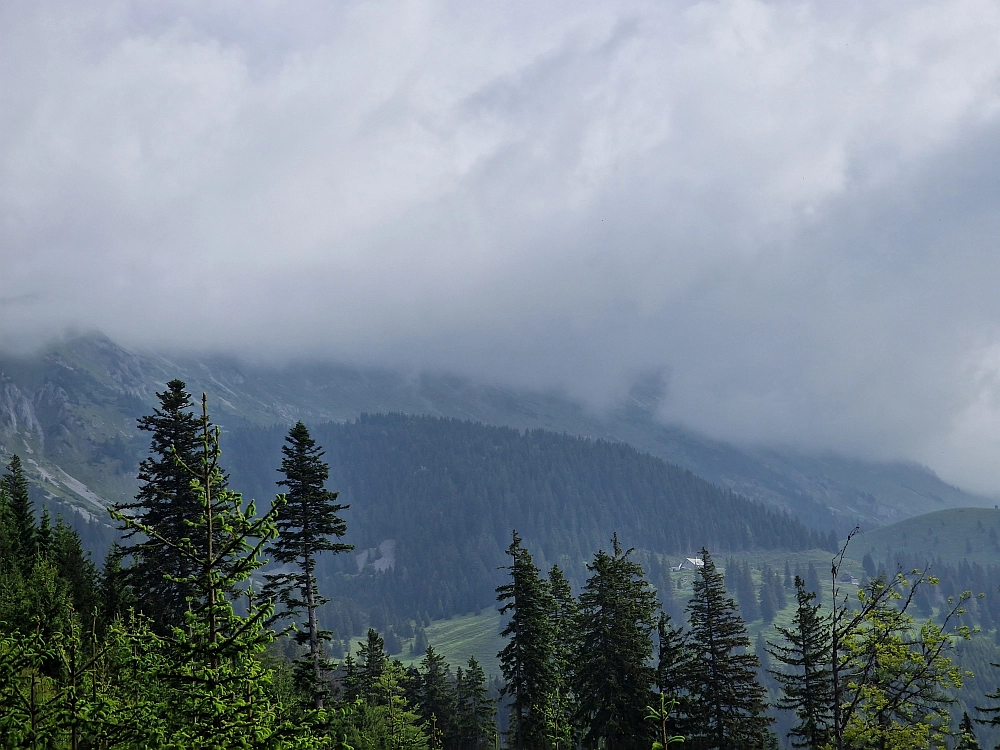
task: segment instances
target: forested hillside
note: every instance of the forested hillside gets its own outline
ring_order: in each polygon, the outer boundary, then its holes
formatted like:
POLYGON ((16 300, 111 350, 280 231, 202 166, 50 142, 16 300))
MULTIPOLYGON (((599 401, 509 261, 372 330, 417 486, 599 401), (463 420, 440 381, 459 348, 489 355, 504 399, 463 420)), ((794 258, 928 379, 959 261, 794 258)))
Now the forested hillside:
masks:
POLYGON ((832 535, 824 540, 797 522, 620 444, 432 418, 383 415, 320 427, 327 454, 301 421, 289 430, 231 430, 229 463, 203 397, 199 418, 181 381, 173 380, 138 426, 151 442, 138 471, 140 492, 111 510, 123 536, 98 570, 86 556, 74 529, 35 511, 21 459, 12 457, 0 482, 0 707, 3 747, 286 747, 370 750, 487 750, 503 739, 507 748, 666 748, 679 738, 699 749, 778 747, 785 735, 806 748, 977 747, 967 712, 996 701, 991 644, 975 641, 969 623, 994 626, 994 611, 957 588, 967 581, 992 586, 997 570, 946 569, 940 581, 897 561, 862 560, 860 590, 832 535), (454 671, 426 640, 426 619, 477 605, 481 584, 487 604, 500 601, 498 660, 502 691, 473 657, 454 671), (703 546, 687 573, 673 582, 665 560, 701 540, 738 552, 784 556, 784 571, 730 557, 724 575, 703 546), (834 556, 830 602, 807 547, 823 542, 834 556), (235 486, 241 480, 266 493, 272 467, 284 492, 272 502, 253 504, 235 486), (401 638, 413 638, 409 668, 394 659, 401 638), (368 628, 354 655, 345 653, 345 636, 368 628), (531 529, 538 553, 531 553, 511 521, 531 529), (295 634, 280 638, 282 622, 297 623, 295 634), (506 542, 493 566, 489 550, 506 542), (351 511, 361 522, 351 536, 351 511))
MULTIPOLYGON (((364 416, 348 423, 327 423, 310 428, 330 465, 330 488, 341 492, 340 500, 350 505, 346 540, 361 550, 374 550, 385 540, 394 540, 393 566, 376 576, 370 564, 359 572, 356 556, 340 555, 320 571, 321 579, 337 595, 333 620, 338 633, 361 632, 365 613, 373 613, 377 625, 416 619, 435 619, 490 606, 511 528, 517 528, 542 562, 558 562, 575 582, 583 582, 585 562, 594 549, 605 547, 614 530, 626 545, 669 555, 694 554, 703 546, 721 550, 830 548, 833 535, 819 535, 788 516, 756 504, 624 444, 590 440, 538 430, 524 432, 456 420, 393 414, 364 416)), ((224 435, 225 466, 231 475, 231 485, 260 500, 275 495, 283 428, 239 428, 224 435)))
POLYGON ((103 522, 103 507, 135 493, 135 472, 148 447, 134 429, 135 419, 149 411, 165 381, 178 375, 197 393, 207 391, 216 422, 229 430, 245 425, 290 425, 299 419, 311 425, 358 418, 362 413, 399 412, 466 419, 520 429, 541 429, 626 443, 687 469, 721 487, 789 513, 824 533, 834 527, 845 534, 858 518, 869 526, 940 508, 994 503, 945 484, 924 466, 884 464, 781 450, 733 446, 660 421, 656 416, 663 390, 656 378, 641 380, 616 404, 598 413, 556 393, 518 390, 437 373, 412 374, 315 362, 297 362, 274 368, 214 355, 192 357, 160 352, 131 351, 102 336, 93 333, 68 340, 29 356, 0 355, 0 456, 6 460, 13 453, 21 453, 39 501, 76 509, 74 522, 88 545, 104 549, 111 540, 97 528, 86 528, 85 517, 103 522))

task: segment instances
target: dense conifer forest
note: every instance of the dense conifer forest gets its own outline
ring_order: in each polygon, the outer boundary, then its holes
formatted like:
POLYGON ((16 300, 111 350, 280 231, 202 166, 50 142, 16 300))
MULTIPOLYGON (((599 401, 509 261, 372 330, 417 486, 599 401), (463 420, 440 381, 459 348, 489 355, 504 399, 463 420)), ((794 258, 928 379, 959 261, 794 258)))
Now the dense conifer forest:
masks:
MULTIPOLYGON (((330 464, 331 485, 351 508, 347 539, 360 551, 394 540, 394 566, 379 575, 358 576, 357 557, 345 554, 317 570, 322 586, 335 595, 326 615, 340 635, 362 634, 374 615, 376 626, 405 628, 406 621, 438 619, 490 606, 511 528, 518 528, 540 561, 559 564, 574 585, 581 586, 586 576, 585 563, 614 530, 630 546, 669 555, 694 554, 703 547, 728 550, 833 548, 834 536, 811 531, 796 520, 718 488, 689 473, 624 444, 589 440, 543 431, 521 431, 456 420, 393 414, 365 416, 353 422, 320 424, 311 430, 330 464)), ((252 497, 273 497, 283 429, 245 428, 226 435, 226 466, 234 483, 252 497)), ((659 562, 653 578, 659 584, 659 562)))
POLYGON ((0 746, 12 748, 274 748, 520 750, 715 748, 971 748, 1000 722, 998 686, 984 677, 997 650, 971 626, 996 627, 993 601, 972 596, 969 586, 996 587, 998 570, 942 566, 933 577, 901 560, 864 560, 865 580, 845 583, 845 549, 796 523, 622 445, 425 418, 371 417, 352 423, 235 434, 232 464, 203 399, 200 410, 177 379, 159 394, 159 408, 138 421, 151 440, 136 497, 109 510, 121 534, 98 568, 71 526, 36 509, 19 457, 12 457, 0 482, 0 746), (426 642, 418 663, 408 667, 391 657, 388 639, 427 616, 497 603, 503 616, 499 691, 475 658, 451 666, 426 642), (697 554, 690 592, 677 598, 658 553, 685 551, 700 538, 739 552, 833 546, 829 590, 814 566, 794 574, 730 557, 725 577, 705 545, 697 554), (237 490, 263 469, 277 470, 279 495, 258 505, 237 490), (398 543, 380 550, 385 564, 371 571, 357 553, 384 537, 398 543), (366 626, 352 653, 336 653, 346 635, 366 626), (776 622, 779 613, 791 614, 752 641, 748 624, 776 622), (361 621, 345 629, 341 606, 355 608, 361 621), (975 700, 958 702, 975 671, 975 700))

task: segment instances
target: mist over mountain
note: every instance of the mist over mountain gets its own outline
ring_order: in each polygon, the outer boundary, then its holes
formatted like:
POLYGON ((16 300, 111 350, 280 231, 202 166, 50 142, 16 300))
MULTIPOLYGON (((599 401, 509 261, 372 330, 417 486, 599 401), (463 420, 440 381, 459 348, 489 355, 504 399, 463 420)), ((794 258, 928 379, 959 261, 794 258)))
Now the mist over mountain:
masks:
MULTIPOLYGON (((0 363, 0 447, 4 454, 21 453, 40 491, 61 499, 95 522, 105 522, 104 507, 115 498, 131 496, 135 490, 135 469, 148 449, 147 436, 135 429, 135 418, 152 410, 165 381, 177 377, 187 382, 191 393, 207 392, 211 415, 227 434, 254 426, 288 425, 299 419, 314 425, 388 412, 456 418, 521 429, 539 429, 629 444, 701 476, 719 486, 788 513, 822 532, 851 527, 857 521, 872 526, 932 510, 969 505, 991 506, 993 501, 949 486, 925 468, 910 464, 880 464, 820 454, 744 448, 708 439, 684 429, 663 425, 653 417, 661 389, 656 378, 637 382, 627 401, 602 416, 567 398, 555 394, 507 389, 448 375, 407 375, 389 371, 302 363, 281 368, 253 365, 226 357, 180 358, 131 351, 98 334, 72 339, 37 356, 4 358, 0 363)), ((261 488, 267 498, 276 488, 261 488)))
POLYGON ((6 103, 0 137, 0 347, 30 349, 68 330, 101 330, 134 349, 215 352, 270 363, 310 358, 397 371, 457 373, 470 381, 538 392, 556 390, 598 411, 613 407, 643 373, 662 372, 666 388, 655 417, 729 443, 781 445, 881 461, 908 460, 931 466, 950 482, 991 494, 1000 486, 1000 348, 997 156, 1000 151, 1000 9, 980 0, 951 3, 775 3, 753 0, 547 4, 516 2, 489 9, 423 0, 397 14, 355 3, 301 2, 292 13, 268 5, 207 7, 181 0, 156 4, 47 1, 0 8, 0 70, 6 103))

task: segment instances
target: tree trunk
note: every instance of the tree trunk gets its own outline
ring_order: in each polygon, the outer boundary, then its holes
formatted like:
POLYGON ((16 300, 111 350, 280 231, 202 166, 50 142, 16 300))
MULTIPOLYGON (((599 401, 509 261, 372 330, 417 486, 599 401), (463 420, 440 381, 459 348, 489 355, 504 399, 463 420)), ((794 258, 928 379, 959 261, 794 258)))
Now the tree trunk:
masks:
POLYGON ((310 653, 313 665, 313 679, 314 707, 321 710, 324 704, 322 692, 320 689, 321 673, 320 645, 315 587, 310 556, 306 555, 305 559, 306 587, 306 598, 308 614, 310 653))

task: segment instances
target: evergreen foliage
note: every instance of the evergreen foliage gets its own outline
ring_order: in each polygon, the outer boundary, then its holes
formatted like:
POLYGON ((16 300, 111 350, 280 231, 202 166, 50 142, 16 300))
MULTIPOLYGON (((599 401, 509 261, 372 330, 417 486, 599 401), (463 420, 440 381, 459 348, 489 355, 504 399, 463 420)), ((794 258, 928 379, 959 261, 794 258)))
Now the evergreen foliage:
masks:
POLYGON ((211 426, 203 394, 198 464, 177 462, 177 467, 189 473, 189 486, 197 498, 198 516, 186 518, 187 534, 179 539, 168 538, 157 529, 118 512, 114 515, 127 529, 139 532, 182 561, 181 569, 190 572, 176 580, 180 591, 190 592, 184 627, 174 627, 169 635, 155 641, 149 655, 154 661, 150 671, 165 688, 163 703, 170 742, 193 748, 237 747, 253 736, 262 742, 284 731, 281 707, 270 700, 266 688, 274 677, 258 658, 274 635, 263 626, 273 610, 269 606, 255 607, 251 599, 246 617, 236 614, 228 595, 245 588, 249 577, 264 564, 260 557, 262 546, 276 534, 274 519, 283 504, 278 500, 269 512, 257 518, 253 503, 245 505, 241 495, 228 489, 219 465, 219 430, 211 426))
POLYGON ((24 472, 21 460, 17 454, 13 454, 9 462, 6 473, 0 479, 0 486, 5 494, 10 537, 10 543, 13 548, 16 562, 23 570, 29 569, 35 557, 37 530, 34 515, 33 503, 30 497, 28 482, 24 472))
POLYGON ((571 586, 559 566, 553 566, 549 573, 548 582, 554 605, 551 614, 553 646, 553 668, 555 679, 555 689, 548 708, 547 722, 551 739, 557 750, 570 747, 574 737, 574 720, 579 711, 578 703, 572 682, 577 656, 581 646, 580 615, 579 603, 573 595, 571 586))
POLYGON ((296 643, 308 645, 308 655, 299 663, 297 673, 312 695, 315 708, 322 708, 326 693, 324 675, 330 671, 330 665, 322 651, 322 641, 330 638, 330 632, 319 629, 318 608, 328 600, 317 590, 316 570, 317 558, 323 552, 337 553, 354 549, 351 545, 332 540, 341 538, 346 532, 346 523, 338 514, 349 507, 337 503, 338 494, 324 488, 329 476, 328 466, 322 459, 324 454, 301 421, 290 429, 282 450, 284 456, 280 469, 285 478, 277 483, 287 489, 281 514, 277 518, 277 538, 265 549, 279 564, 295 564, 298 570, 264 574, 267 582, 262 595, 276 598, 290 615, 305 609, 307 614, 306 630, 296 634, 296 643))
POLYGON ((503 695, 511 699, 511 725, 508 729, 508 745, 516 750, 547 750, 548 742, 546 718, 557 683, 554 665, 555 652, 553 618, 555 602, 547 584, 542 578, 529 553, 521 544, 521 539, 515 529, 507 553, 512 560, 507 568, 511 581, 496 588, 501 614, 509 617, 502 634, 509 641, 498 655, 504 680, 503 695))
POLYGON ((741 616, 745 622, 753 622, 761 617, 761 611, 759 607, 749 563, 745 560, 739 561, 731 558, 726 561, 726 570, 727 588, 733 592, 738 603, 741 616))
POLYGON ((632 550, 623 551, 616 536, 612 539, 612 555, 600 550, 588 568, 592 573, 580 595, 579 620, 579 640, 575 657, 574 693, 577 697, 580 720, 584 733, 584 744, 588 747, 604 746, 635 750, 647 748, 652 738, 651 728, 645 718, 645 708, 649 704, 656 671, 650 666, 653 650, 651 634, 656 625, 658 605, 654 591, 645 579, 642 567, 628 558, 632 550))
POLYGON ((433 727, 432 739, 440 740, 439 747, 455 747, 459 742, 458 702, 456 689, 449 673, 449 669, 443 658, 430 645, 420 663, 419 683, 417 709, 426 726, 433 727))
POLYGON ((765 741, 770 720, 765 714, 766 692, 756 679, 759 662, 755 654, 749 651, 751 646, 744 623, 732 598, 728 596, 722 579, 708 551, 703 549, 701 553, 703 564, 694 583, 694 594, 687 607, 692 655, 686 685, 690 698, 687 707, 691 735, 685 745, 699 749, 736 750, 760 747, 765 741))
MULTIPOLYGON (((826 540, 789 517, 714 486, 687 472, 624 444, 590 440, 538 430, 525 432, 448 419, 385 414, 364 416, 353 422, 309 425, 310 436, 326 449, 332 479, 344 504, 351 503, 350 528, 343 540, 372 551, 385 540, 396 540, 395 564, 377 573, 369 562, 359 571, 356 556, 330 556, 317 567, 318 586, 332 601, 321 609, 322 624, 343 637, 362 636, 368 626, 399 632, 405 622, 441 619, 491 606, 495 593, 497 568, 505 564, 510 528, 518 528, 545 569, 556 561, 573 585, 581 585, 587 576, 585 564, 614 531, 631 546, 673 556, 704 546, 729 550, 778 549, 800 550, 826 546, 826 540), (377 622, 380 611, 388 621, 377 622)), ((288 427, 236 429, 226 435, 226 464, 234 483, 258 498, 273 495, 273 468, 281 459, 280 448, 288 427)), ((654 566, 647 567, 651 583, 661 588, 654 566)))
MULTIPOLYGON (((229 486, 220 467, 219 432, 210 425, 204 396, 196 444, 183 459, 160 422, 150 459, 169 457, 173 470, 186 473, 194 505, 154 528, 136 506, 115 513, 129 535, 126 548, 112 547, 99 571, 85 552, 79 534, 46 506, 36 520, 22 465, 13 461, 0 485, 0 747, 105 748, 325 747, 340 750, 486 750, 497 742, 497 709, 482 668, 473 658, 454 672, 427 642, 428 603, 410 620, 402 620, 385 599, 366 615, 371 624, 357 662, 349 654, 331 677, 324 707, 316 709, 317 680, 297 681, 268 627, 274 609, 254 597, 249 578, 260 573, 262 551, 281 542, 276 537, 284 515, 288 540, 306 527, 286 511, 296 476, 339 511, 334 493, 326 492, 323 456, 300 424, 289 433, 286 458, 309 458, 284 474, 288 491, 262 517, 229 486), (143 614, 157 612, 156 592, 127 585, 136 566, 151 562, 155 552, 174 572, 148 570, 151 579, 184 594, 181 624, 170 627, 143 614), (421 640, 422 664, 406 669, 387 654, 399 636, 421 640)), ((658 747, 731 748, 778 747, 764 712, 764 680, 782 692, 776 706, 797 715, 791 734, 794 747, 876 748, 979 747, 972 719, 952 702, 965 680, 998 680, 988 662, 1000 660, 991 638, 968 641, 970 628, 953 624, 965 609, 983 625, 997 620, 993 601, 953 592, 963 580, 990 589, 1000 567, 939 566, 941 582, 916 570, 890 578, 876 575, 859 589, 838 585, 844 551, 833 561, 832 615, 824 615, 804 576, 796 575, 794 618, 766 648, 762 631, 752 652, 744 623, 706 549, 697 572, 685 630, 659 607, 643 567, 649 571, 667 611, 673 588, 663 559, 651 551, 623 551, 615 535, 611 553, 597 552, 578 600, 563 569, 576 565, 568 554, 543 578, 516 531, 508 550, 507 580, 497 590, 508 641, 500 656, 512 709, 508 747, 553 749, 658 747), (973 679, 952 661, 956 655, 980 675, 973 679), (659 639, 654 662, 651 635, 655 625, 659 639), (952 734, 950 712, 963 719, 952 734)), ((761 562, 757 588, 746 560, 727 564, 730 589, 748 588, 754 605, 782 610, 786 587, 780 575, 761 562)), ((343 522, 337 518, 334 531, 313 537, 313 555, 340 544, 343 522)), ((444 581, 440 611, 457 606, 459 585, 444 581)), ((393 573, 353 577, 374 588, 393 573)), ((287 595, 308 604, 308 593, 293 584, 287 595)), ((169 388, 152 420, 166 418, 169 388)), ((986 706, 983 716, 1000 716, 1000 709, 986 706)), ((314 565, 318 603, 321 573, 314 565)), ((153 493, 162 500, 167 482, 153 493)))
POLYGON ((806 590, 816 595, 816 604, 822 604, 822 590, 818 573, 814 564, 810 560, 808 567, 807 573, 805 581, 806 585, 806 590))
MULTIPOLYGON (((130 560, 127 566, 130 586, 141 595, 139 604, 161 634, 169 633, 172 627, 184 626, 189 597, 198 596, 198 590, 190 583, 197 574, 197 565, 192 556, 182 551, 182 540, 192 540, 190 523, 198 523, 202 509, 197 491, 192 485, 192 469, 206 459, 199 421, 191 410, 192 402, 184 382, 175 379, 168 382, 164 391, 157 394, 159 405, 152 414, 138 418, 138 430, 150 433, 150 454, 140 462, 138 476, 140 488, 133 501, 116 503, 113 510, 120 515, 119 528, 122 533, 122 549, 130 560)), ((218 490, 223 488, 226 480, 220 471, 218 490)), ((197 539, 190 543, 204 546, 204 540, 197 539)))
POLYGON ((492 750, 497 735, 496 710, 495 703, 489 697, 486 675, 482 667, 475 658, 470 657, 467 664, 467 669, 458 668, 455 687, 456 697, 457 750, 492 750))
POLYGON ((777 632, 786 642, 769 645, 768 652, 784 668, 770 672, 782 687, 782 695, 777 704, 778 708, 793 711, 798 722, 790 732, 793 747, 819 750, 828 745, 832 737, 832 712, 833 696, 832 673, 830 666, 831 643, 828 618, 821 615, 819 605, 813 603, 817 595, 806 590, 805 583, 800 577, 795 577, 795 584, 797 604, 791 627, 776 627, 777 632))
POLYGON ((963 717, 959 727, 958 740, 955 746, 955 750, 980 750, 980 745, 975 733, 971 720, 967 712, 963 712, 963 717))
POLYGON ((670 715, 665 718, 661 716, 661 731, 671 736, 682 736, 688 731, 684 717, 692 713, 690 705, 690 697, 687 691, 687 680, 691 673, 693 653, 688 641, 688 637, 682 627, 674 627, 669 615, 661 613, 657 625, 658 641, 655 685, 658 693, 674 701, 670 715))

